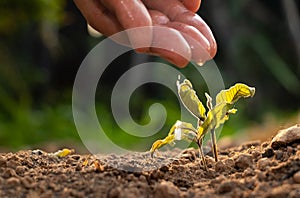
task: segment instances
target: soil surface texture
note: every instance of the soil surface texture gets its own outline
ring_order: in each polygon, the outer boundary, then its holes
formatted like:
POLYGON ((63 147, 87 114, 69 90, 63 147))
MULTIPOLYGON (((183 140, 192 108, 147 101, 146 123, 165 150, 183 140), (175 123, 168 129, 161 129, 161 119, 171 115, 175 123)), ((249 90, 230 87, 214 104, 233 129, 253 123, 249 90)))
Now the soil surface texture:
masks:
MULTIPOLYGON (((156 154, 154 158, 150 157, 149 153, 138 153, 124 156, 110 155, 103 156, 81 155, 75 153, 62 157, 39 150, 23 150, 16 153, 0 153, 0 197, 131 197, 216 197, 300 197, 300 151, 299 126, 295 125, 293 130, 289 129, 281 132, 269 142, 254 141, 245 143, 239 146, 225 149, 219 149, 219 161, 215 162, 210 152, 206 156, 208 170, 204 170, 200 162, 198 151, 191 148, 184 150, 178 159, 169 159, 170 154, 161 151, 156 154), (145 170, 144 166, 149 168, 152 170, 145 170)), ((175 149, 167 152, 177 152, 175 149)))

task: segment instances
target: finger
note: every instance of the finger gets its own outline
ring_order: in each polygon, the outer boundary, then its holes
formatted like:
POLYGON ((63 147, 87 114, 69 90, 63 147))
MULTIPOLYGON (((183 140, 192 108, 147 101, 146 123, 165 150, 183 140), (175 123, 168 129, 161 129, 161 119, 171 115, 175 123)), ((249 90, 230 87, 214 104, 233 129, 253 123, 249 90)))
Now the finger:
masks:
POLYGON ((156 10, 148 10, 149 13, 151 17, 153 25, 163 25, 168 23, 169 21, 168 17, 162 13, 156 10))
POLYGON ((187 9, 193 12, 198 12, 196 11, 200 8, 201 0, 179 0, 187 9))
POLYGON ((177 31, 171 28, 163 27, 159 26, 169 22, 169 19, 163 13, 153 10, 149 10, 149 13, 152 19, 153 25, 155 25, 153 32, 153 41, 152 46, 150 49, 150 53, 158 55, 166 59, 179 67, 183 67, 187 65, 191 57, 191 52, 190 48, 188 44, 181 34, 177 31))
POLYGON ((143 0, 143 1, 148 8, 152 9, 157 10, 165 14, 172 21, 176 21, 188 24, 195 27, 206 37, 210 44, 210 53, 211 57, 214 57, 216 52, 217 47, 216 42, 212 33, 210 29, 200 16, 188 10, 187 9, 182 3, 177 0, 167 0, 161 1, 147 0, 143 0))
POLYGON ((89 24, 95 29, 103 34, 107 36, 109 36, 123 30, 122 26, 121 25, 118 21, 115 16, 102 5, 97 1, 87 0, 74 0, 74 1, 76 5, 84 16, 89 24))
POLYGON ((149 9, 156 10, 160 11, 160 12, 165 14, 169 19, 173 21, 177 14, 183 13, 188 11, 186 7, 180 2, 177 0, 163 0, 165 1, 157 0, 142 0, 144 3, 149 9))
POLYGON ((149 10, 150 15, 152 19, 153 24, 165 25, 169 27, 173 28, 179 31, 183 36, 188 43, 191 49, 192 57, 192 59, 198 63, 203 63, 208 60, 210 59, 210 53, 209 55, 210 47, 208 40, 204 37, 202 33, 198 31, 195 27, 187 25, 182 23, 176 22, 170 22, 166 15, 158 11, 154 10, 149 10))
POLYGON ((178 22, 170 22, 166 24, 169 27, 171 27, 179 31, 183 36, 188 43, 191 49, 192 56, 192 60, 196 61, 197 63, 202 64, 206 61, 211 59, 210 56, 210 45, 208 41, 203 35, 202 33, 198 31, 195 27, 185 24, 178 22))
POLYGON ((209 27, 200 16, 194 13, 190 12, 186 12, 176 16, 174 20, 176 21, 190 25, 196 28, 203 34, 210 44, 210 47, 209 52, 212 59, 216 54, 217 50, 217 46, 216 41, 214 37, 212 32, 209 27))
POLYGON ((120 23, 124 29, 130 29, 132 30, 128 31, 128 36, 133 47, 136 48, 141 48, 137 51, 143 52, 148 51, 147 47, 143 48, 143 46, 150 46, 152 41, 152 32, 151 28, 152 24, 151 18, 146 8, 143 3, 139 0, 100 0, 109 10, 115 14, 120 23), (146 27, 144 28, 137 28, 138 27, 146 27), (130 28, 136 28, 138 29, 132 29, 130 28))
POLYGON ((179 67, 184 67, 188 64, 190 59, 191 59, 191 50, 188 44, 184 38, 177 30, 170 28, 156 26, 153 30, 153 39, 152 46, 150 49, 150 53, 152 53, 160 56, 166 59, 179 67))

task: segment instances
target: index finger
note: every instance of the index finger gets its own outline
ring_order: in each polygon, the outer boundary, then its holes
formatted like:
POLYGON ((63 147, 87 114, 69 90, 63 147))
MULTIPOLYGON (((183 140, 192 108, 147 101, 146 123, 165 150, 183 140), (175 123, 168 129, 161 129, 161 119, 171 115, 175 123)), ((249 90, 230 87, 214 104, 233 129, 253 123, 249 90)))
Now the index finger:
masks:
MULTIPOLYGON (((141 28, 136 31, 131 30, 128 36, 130 40, 131 44, 134 48, 138 48, 141 46, 150 46, 152 41, 152 32, 151 28, 152 24, 151 18, 146 8, 143 3, 139 0, 100 0, 102 4, 104 4, 110 11, 114 13, 122 26, 125 30, 138 27, 150 27, 148 28, 141 28)), ((143 52, 148 51, 148 48, 142 48, 137 51, 143 52)))
POLYGON ((90 25, 95 29, 101 33, 107 36, 114 34, 123 30, 123 28, 115 16, 106 9, 101 3, 97 1, 85 0, 74 0, 74 2, 83 15, 86 19, 89 25, 90 25))

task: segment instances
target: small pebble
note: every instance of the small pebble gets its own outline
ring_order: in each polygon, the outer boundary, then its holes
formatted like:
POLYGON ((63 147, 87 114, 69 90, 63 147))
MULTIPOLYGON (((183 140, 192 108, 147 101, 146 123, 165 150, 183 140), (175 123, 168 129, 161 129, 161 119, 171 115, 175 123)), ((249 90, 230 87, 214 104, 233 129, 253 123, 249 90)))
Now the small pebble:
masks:
POLYGON ((293 147, 289 146, 287 148, 287 152, 290 156, 291 155, 295 152, 294 151, 293 147))
POLYGON ((229 158, 225 160, 225 165, 229 167, 234 167, 235 162, 234 161, 232 158, 229 158))
POLYGON ((270 145, 269 144, 268 142, 263 142, 261 146, 264 148, 265 148, 270 145))
POLYGON ((296 172, 293 176, 293 180, 297 183, 300 183, 300 171, 296 172))
POLYGON ((180 197, 180 191, 172 182, 166 181, 162 181, 161 183, 156 186, 154 190, 155 190, 155 196, 153 197, 164 198, 175 198, 180 197))
POLYGON ((41 155, 45 152, 39 149, 35 149, 37 150, 33 150, 31 153, 34 155, 41 155))
POLYGON ((126 179, 129 181, 135 181, 136 179, 136 177, 132 174, 128 174, 126 179))
MULTIPOLYGON (((213 186, 217 186, 215 185, 219 186, 221 182, 222 183, 225 179, 226 181, 226 177, 223 175, 219 175, 219 176, 211 180, 213 181, 210 181, 210 185, 213 186)), ((199 188, 200 186, 200 188, 203 187, 203 182, 199 182, 195 184, 194 185, 194 186, 199 188)))
POLYGON ((260 171, 258 171, 257 174, 257 178, 261 181, 265 179, 266 179, 266 174, 264 172, 260 171))
POLYGON ((160 171, 165 172, 167 172, 169 170, 168 166, 165 166, 165 165, 161 167, 160 170, 160 171))
POLYGON ((266 170, 270 165, 271 162, 270 161, 268 158, 260 158, 262 159, 258 160, 257 165, 258 169, 262 170, 266 170))
POLYGON ((0 156, 0 167, 6 167, 7 163, 7 159, 4 157, 0 156))
POLYGON ((249 176, 253 176, 254 174, 253 169, 252 169, 248 167, 248 168, 244 170, 243 175, 245 177, 249 176))
POLYGON ((290 191, 289 186, 287 185, 280 185, 282 186, 278 186, 273 188, 268 192, 266 192, 266 197, 269 198, 280 198, 287 197, 290 191))
POLYGON ((17 166, 15 170, 18 175, 23 175, 26 170, 26 167, 24 166, 17 166))
POLYGON ((242 154, 238 156, 235 163, 235 166, 241 169, 245 169, 252 165, 253 161, 252 163, 252 156, 248 154, 242 154))
POLYGON ((142 182, 146 183, 147 181, 147 179, 145 175, 140 175, 139 180, 142 182))
POLYGON ((163 177, 164 175, 164 173, 158 170, 154 170, 151 174, 151 176, 150 174, 151 178, 155 179, 159 179, 163 177))
POLYGON ((109 197, 120 197, 122 193, 122 189, 120 187, 116 187, 114 188, 113 188, 109 191, 108 196, 109 197))
POLYGON ((75 168, 76 171, 81 171, 82 169, 83 168, 81 164, 77 164, 75 168))
POLYGON ((5 178, 9 178, 13 176, 17 176, 16 172, 14 172, 16 171, 10 168, 7 168, 3 173, 2 177, 5 178))
POLYGON ((12 178, 7 179, 7 186, 11 187, 15 187, 16 185, 20 184, 20 180, 19 179, 15 177, 10 177, 12 178))
POLYGON ((273 149, 269 147, 270 148, 266 148, 262 154, 262 157, 266 157, 269 158, 273 156, 274 156, 274 150, 273 149))
POLYGON ((273 149, 277 149, 281 147, 285 147, 287 145, 300 140, 300 123, 289 128, 281 130, 278 133, 272 140, 271 142, 271 146, 273 149))
POLYGON ((215 163, 215 171, 218 172, 224 172, 226 170, 226 166, 225 165, 222 161, 219 161, 215 163))
POLYGON ((34 182, 32 178, 28 176, 25 176, 25 177, 21 179, 21 180, 23 184, 26 188, 33 188, 34 186, 34 182))
POLYGON ((288 196, 290 198, 299 198, 300 196, 300 189, 296 189, 292 191, 291 191, 288 196))
POLYGON ((221 194, 227 193, 232 191, 233 189, 237 187, 237 183, 232 181, 227 181, 222 183, 221 183, 217 190, 218 193, 221 194))
POLYGON ((275 156, 276 160, 281 160, 283 157, 283 151, 279 150, 275 151, 275 156))
POLYGON ((261 155, 261 153, 259 151, 255 150, 254 149, 251 153, 253 158, 256 159, 260 157, 261 155))
MULTIPOLYGON (((8 161, 6 165, 8 166, 6 167, 9 167, 13 169, 14 169, 18 166, 21 166, 22 165, 21 162, 13 160, 9 160, 11 161, 8 161)), ((18 160, 17 158, 16 160, 18 160)))

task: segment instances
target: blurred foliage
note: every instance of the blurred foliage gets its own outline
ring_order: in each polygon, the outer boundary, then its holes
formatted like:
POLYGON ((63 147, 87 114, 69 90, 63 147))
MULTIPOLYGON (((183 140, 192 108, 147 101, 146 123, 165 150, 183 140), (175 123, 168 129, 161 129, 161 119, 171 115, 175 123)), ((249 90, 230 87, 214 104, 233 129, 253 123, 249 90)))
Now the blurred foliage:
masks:
MULTIPOLYGON (((1 147, 5 147, 17 149, 26 145, 33 145, 37 143, 56 140, 71 139, 79 140, 72 118, 71 103, 71 91, 76 72, 81 62, 90 49, 100 41, 88 35, 84 19, 76 8, 71 0, 0 0, 0 139, 1 147)), ((294 16, 299 17, 299 1, 292 1, 287 5, 283 5, 281 0, 239 0, 223 1, 212 0, 202 2, 199 13, 207 22, 215 34, 218 44, 218 52, 215 60, 223 76, 226 87, 238 82, 243 82, 255 87, 258 91, 252 101, 241 102, 238 106, 239 111, 223 128, 222 135, 231 135, 255 122, 262 122, 265 114, 272 114, 279 119, 292 115, 299 111, 300 91, 300 82, 299 41, 293 32, 299 25, 288 15, 293 11, 294 16)), ((161 131, 152 137, 142 138, 131 137, 125 133, 116 125, 110 112, 110 94, 115 82, 122 73, 132 66, 129 60, 142 56, 132 53, 113 64, 102 80, 104 90, 98 94, 97 103, 97 113, 102 116, 100 121, 108 131, 110 137, 117 143, 127 148, 143 149, 145 145, 151 145, 154 140, 164 137, 168 133, 169 129, 179 117, 179 103, 173 93, 157 87, 146 87, 135 94, 131 106, 133 118, 139 123, 144 124, 149 121, 148 113, 148 107, 154 102, 162 103, 168 112, 166 124, 161 131), (142 145, 135 145, 138 141, 142 145)), ((188 67, 181 70, 192 81, 199 96, 204 100, 204 92, 208 90, 204 81, 192 67, 188 67)), ((152 56, 144 61, 153 60, 152 56)))
POLYGON ((29 1, 15 0, 1 0, 0 5, 0 19, 1 17, 0 26, 0 35, 5 35, 9 36, 12 34, 21 33, 18 31, 23 31, 29 26, 33 23, 38 23, 45 22, 57 24, 61 23, 64 13, 64 8, 65 0, 33 0, 29 1))

